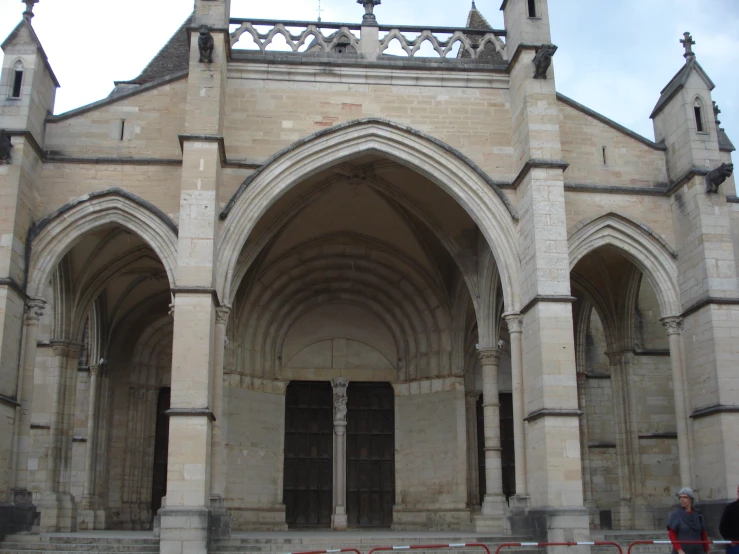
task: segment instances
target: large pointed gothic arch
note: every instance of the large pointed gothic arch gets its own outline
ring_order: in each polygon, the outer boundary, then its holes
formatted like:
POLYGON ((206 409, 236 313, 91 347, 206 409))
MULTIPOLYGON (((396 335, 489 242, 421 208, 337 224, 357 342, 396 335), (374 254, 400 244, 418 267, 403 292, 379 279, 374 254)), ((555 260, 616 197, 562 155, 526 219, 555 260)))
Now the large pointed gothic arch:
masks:
POLYGON ((611 246, 616 248, 642 271, 657 295, 662 317, 672 316, 681 314, 676 258, 677 254, 669 246, 665 240, 645 225, 637 223, 624 215, 615 212, 611 212, 577 224, 576 229, 569 238, 570 271, 587 254, 603 246, 611 246))
POLYGON ((114 188, 84 196, 62 207, 35 226, 28 239, 30 248, 27 273, 27 294, 31 297, 42 296, 44 287, 54 269, 62 258, 86 233, 107 225, 119 225, 135 233, 152 248, 163 264, 171 287, 175 287, 175 274, 177 262, 177 227, 165 214, 149 203, 128 192, 114 188))
POLYGON ((365 119, 342 124, 302 139, 272 157, 267 164, 246 180, 231 199, 220 216, 224 222, 221 229, 216 274, 216 289, 223 302, 230 303, 235 292, 232 286, 242 246, 259 220, 276 200, 301 181, 331 166, 355 157, 371 153, 380 154, 418 172, 442 188, 461 206, 479 227, 492 251, 501 274, 505 303, 509 311, 517 311, 520 307, 520 268, 516 227, 517 213, 498 186, 478 167, 463 155, 444 143, 410 128, 380 119, 365 119))

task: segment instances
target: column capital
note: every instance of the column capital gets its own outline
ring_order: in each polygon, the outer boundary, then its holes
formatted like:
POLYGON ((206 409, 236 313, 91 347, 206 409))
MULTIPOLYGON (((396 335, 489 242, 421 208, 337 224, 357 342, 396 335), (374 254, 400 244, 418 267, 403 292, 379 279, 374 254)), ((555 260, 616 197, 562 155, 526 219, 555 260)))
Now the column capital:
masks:
POLYGON ((231 312, 231 306, 224 305, 216 308, 216 324, 226 325, 231 312))
POLYGON ((509 334, 522 333, 523 327, 523 316, 519 313, 504 313, 503 316, 508 326, 509 334))
POLYGON ((91 376, 96 376, 99 374, 100 370, 100 366, 98 365, 90 365, 89 368, 89 372, 91 376))
POLYGON ((483 366, 488 365, 493 365, 497 366, 499 362, 499 350, 496 348, 482 348, 478 350, 478 356, 483 366))
POLYGON ((681 334, 683 325, 683 318, 679 316, 669 316, 663 318, 660 320, 662 324, 666 329, 668 335, 677 335, 681 334))
POLYGON ((44 299, 38 298, 29 298, 26 300, 25 307, 26 308, 25 317, 27 322, 38 322, 42 316, 47 303, 44 299))

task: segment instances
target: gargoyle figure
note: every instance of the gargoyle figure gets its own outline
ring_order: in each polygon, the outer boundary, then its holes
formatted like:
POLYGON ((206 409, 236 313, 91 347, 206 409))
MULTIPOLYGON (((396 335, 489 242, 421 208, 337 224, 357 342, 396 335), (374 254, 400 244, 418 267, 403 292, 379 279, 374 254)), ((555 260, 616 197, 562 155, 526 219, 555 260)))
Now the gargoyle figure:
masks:
POLYGON ((533 63, 535 66, 535 70, 534 79, 547 79, 547 72, 551 64, 552 57, 559 47, 552 44, 547 45, 543 45, 537 48, 533 63))
POLYGON ((10 164, 11 160, 11 150, 13 147, 9 137, 6 134, 4 130, 0 129, 0 165, 6 164, 10 164))
POLYGON ((720 185, 724 183, 728 177, 732 176, 733 170, 733 164, 722 163, 719 167, 715 168, 706 175, 706 193, 717 193, 720 185))
POLYGON ((200 56, 199 61, 202 63, 213 63, 214 40, 209 28, 207 25, 200 25, 199 32, 198 45, 200 56))

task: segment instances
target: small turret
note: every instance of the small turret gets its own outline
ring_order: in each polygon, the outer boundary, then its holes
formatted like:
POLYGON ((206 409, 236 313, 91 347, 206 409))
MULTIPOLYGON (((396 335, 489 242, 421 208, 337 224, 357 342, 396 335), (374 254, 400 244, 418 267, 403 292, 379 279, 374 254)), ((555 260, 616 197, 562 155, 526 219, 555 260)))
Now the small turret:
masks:
POLYGON ((5 53, 0 80, 0 128, 16 131, 30 131, 38 144, 43 145, 44 124, 47 114, 53 111, 56 90, 59 84, 50 66, 42 46, 31 24, 33 13, 33 5, 39 0, 24 0, 26 8, 21 21, 0 46, 5 53))
POLYGON ((684 57, 685 61, 684 65, 661 92, 659 100, 650 116, 653 120, 656 142, 664 142, 667 147, 668 171, 671 179, 677 179, 693 168, 712 168, 720 161, 719 146, 719 132, 716 124, 711 93, 715 85, 697 61, 692 47, 696 44, 690 34, 686 32, 680 41, 685 49, 684 57))
POLYGON ((549 44, 551 40, 548 4, 547 0, 504 0, 500 8, 504 13, 505 26, 507 35, 506 40, 508 59, 512 57, 520 45, 536 45, 549 44))

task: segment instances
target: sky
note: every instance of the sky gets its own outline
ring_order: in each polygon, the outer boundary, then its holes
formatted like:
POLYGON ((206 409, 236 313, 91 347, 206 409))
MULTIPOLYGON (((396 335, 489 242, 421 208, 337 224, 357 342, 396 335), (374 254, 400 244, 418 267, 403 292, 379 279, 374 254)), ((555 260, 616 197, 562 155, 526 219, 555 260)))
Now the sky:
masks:
MULTIPOLYGON (((730 138, 739 145, 739 12, 739 0, 549 0, 552 40, 559 48, 553 60, 558 91, 650 139, 654 137, 650 115, 661 90, 683 64, 682 32, 692 32, 697 59, 716 85, 712 96, 723 111, 719 117, 730 138)), ((57 93, 55 113, 61 113, 107 97, 115 81, 135 78, 192 11, 193 0, 42 0, 35 6, 33 24, 61 86, 57 93)), ((470 0, 386 0, 374 10, 380 24, 464 26, 470 7, 470 0)), ((274 0, 270 1, 232 0, 231 17, 302 20, 315 20, 318 15, 318 0, 274 0)), ((353 0, 321 0, 322 21, 360 22, 364 9, 353 0)), ((20 0, 0 0, 0 38, 6 37, 18 23, 25 7, 20 0)), ((505 28, 499 0, 476 0, 477 7, 494 28, 505 28)))

